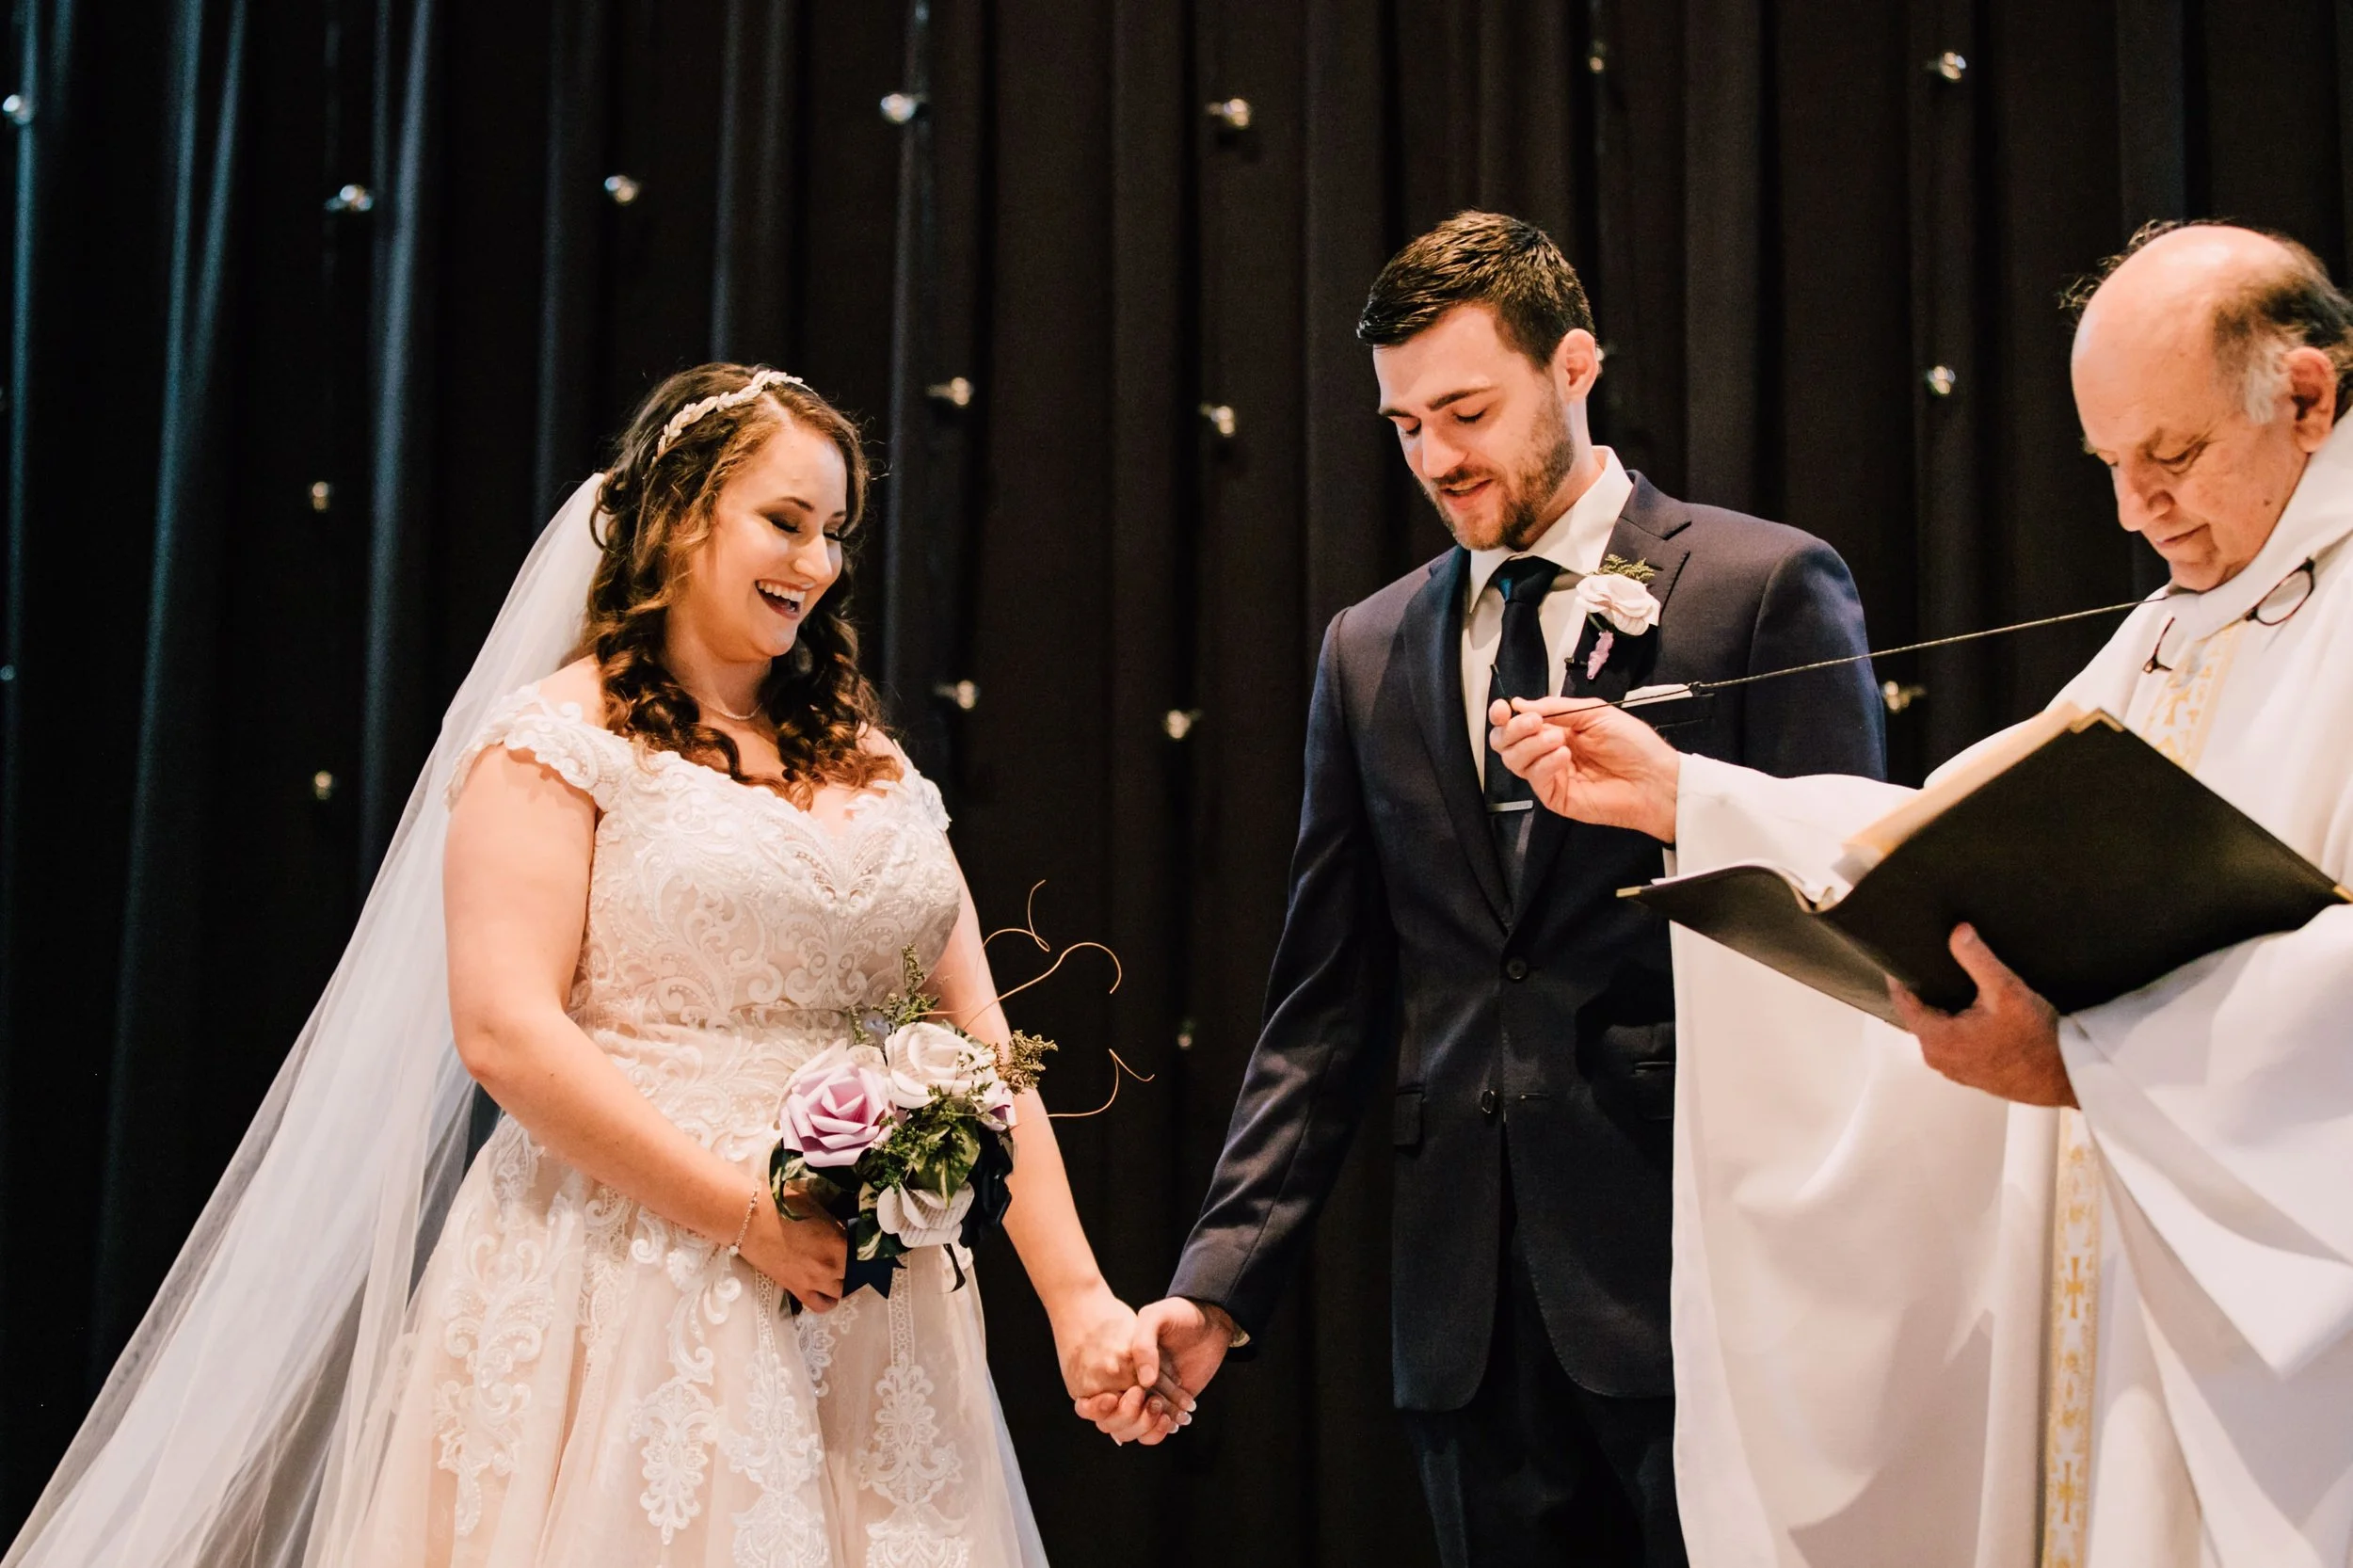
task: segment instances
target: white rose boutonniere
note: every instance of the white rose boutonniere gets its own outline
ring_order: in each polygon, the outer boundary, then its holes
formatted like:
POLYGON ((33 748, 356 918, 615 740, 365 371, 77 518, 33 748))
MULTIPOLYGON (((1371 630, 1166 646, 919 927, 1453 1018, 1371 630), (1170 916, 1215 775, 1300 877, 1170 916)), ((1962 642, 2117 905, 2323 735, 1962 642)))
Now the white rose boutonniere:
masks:
POLYGON ((1609 555, 1598 570, 1580 579, 1575 586, 1577 600, 1599 633, 1587 656, 1585 680, 1594 680, 1610 655, 1619 634, 1633 637, 1646 634, 1657 625, 1661 605, 1645 584, 1657 574, 1646 562, 1609 555))
POLYGON ((1581 578, 1575 589, 1580 608, 1625 635, 1640 635, 1657 625, 1660 605, 1644 584, 1624 575, 1601 573, 1581 578))

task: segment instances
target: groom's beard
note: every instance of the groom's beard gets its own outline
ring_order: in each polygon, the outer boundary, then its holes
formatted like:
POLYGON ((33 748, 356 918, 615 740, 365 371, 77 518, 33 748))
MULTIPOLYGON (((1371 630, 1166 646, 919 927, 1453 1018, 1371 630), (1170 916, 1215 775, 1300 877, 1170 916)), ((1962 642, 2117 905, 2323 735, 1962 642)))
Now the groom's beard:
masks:
POLYGON ((1495 538, 1467 534, 1449 512, 1438 493, 1443 487, 1491 474, 1492 471, 1464 466, 1421 486, 1427 499, 1437 512, 1441 521, 1465 548, 1475 550, 1501 547, 1524 552, 1539 538, 1554 518, 1548 514, 1551 500, 1576 462, 1575 440, 1559 408, 1548 400, 1529 457, 1514 474, 1497 478, 1500 511, 1495 538))

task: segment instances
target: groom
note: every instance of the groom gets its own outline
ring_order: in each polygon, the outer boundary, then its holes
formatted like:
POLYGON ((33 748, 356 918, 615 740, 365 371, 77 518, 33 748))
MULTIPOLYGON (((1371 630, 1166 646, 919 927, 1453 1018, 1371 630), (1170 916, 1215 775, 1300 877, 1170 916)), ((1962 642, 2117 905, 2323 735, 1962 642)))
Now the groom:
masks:
MULTIPOLYGON (((1167 1357, 1193 1392, 1266 1320, 1394 1053, 1393 1381, 1448 1564, 1684 1563, 1673 1472, 1668 1272, 1675 1027, 1666 925, 1614 895, 1662 872, 1657 842, 1634 832, 1574 824, 1543 809, 1486 746, 1488 700, 1534 693, 1622 696, 1634 687, 1746 674, 1863 652, 1864 620, 1849 573, 1832 549, 1795 529, 1669 498, 1589 439, 1587 405, 1603 365, 1577 276, 1545 232, 1504 215, 1466 212, 1405 246, 1378 277, 1359 324, 1403 457, 1460 546, 1336 616, 1323 642, 1310 711, 1301 827, 1265 1021, 1209 1191, 1166 1299, 1143 1313, 1138 1365, 1167 1357)), ((1677 744, 1778 774, 1881 771, 1881 704, 1866 664, 1761 684, 1703 704, 1677 744)))

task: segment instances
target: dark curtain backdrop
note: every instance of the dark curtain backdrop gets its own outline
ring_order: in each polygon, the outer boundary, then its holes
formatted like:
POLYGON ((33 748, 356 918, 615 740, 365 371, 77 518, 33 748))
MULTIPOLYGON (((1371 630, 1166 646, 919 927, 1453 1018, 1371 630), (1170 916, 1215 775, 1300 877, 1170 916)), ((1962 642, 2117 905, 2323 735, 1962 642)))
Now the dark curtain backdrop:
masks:
MULTIPOLYGON (((1598 429, 1668 491, 1778 515, 1829 537, 1854 566, 1881 645, 2120 600, 2153 578, 2076 443, 2057 292, 2147 217, 2215 213, 2281 226, 2345 263, 2353 4, 2336 0, 15 0, 0 121, 8 325, 6 627, 0 719, 0 1516, 22 1514, 152 1290, 330 968, 436 720, 536 528, 653 378, 712 355, 787 364, 861 416, 888 473, 862 544, 864 616, 909 743, 948 790, 984 918, 1012 924, 1032 886, 1048 936, 1108 940, 1128 967, 1116 997, 1071 977, 1022 999, 1022 1020, 1064 1040, 1052 1088, 1066 1108, 1110 1094, 1109 1046, 1155 1080, 1063 1131, 1081 1208, 1114 1288, 1139 1302, 1160 1288, 1221 1142, 1281 915, 1311 657, 1327 618, 1441 544, 1393 455, 1351 326, 1370 275, 1401 239, 1465 203, 1509 207, 1549 227, 1586 273, 1609 353, 1598 429)), ((1068 1417, 1040 1311, 1008 1255, 986 1260, 1000 1387, 1049 1544, 1073 1563, 1426 1561, 1429 1532, 1388 1401, 1384 1149, 1366 1145, 1257 1362, 1227 1371, 1193 1431, 1159 1451, 1115 1451, 1068 1417)), ((1888 666, 1897 765, 1910 776, 2045 697, 2104 634, 2081 626, 1888 666)))

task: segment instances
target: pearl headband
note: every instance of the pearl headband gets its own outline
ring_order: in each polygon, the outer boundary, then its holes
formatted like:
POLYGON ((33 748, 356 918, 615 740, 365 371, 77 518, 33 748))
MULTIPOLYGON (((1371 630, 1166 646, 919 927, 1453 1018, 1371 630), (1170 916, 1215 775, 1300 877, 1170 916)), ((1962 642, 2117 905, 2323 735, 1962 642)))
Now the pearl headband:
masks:
POLYGON ((756 372, 744 386, 730 392, 703 398, 680 408, 666 423, 658 440, 654 456, 657 460, 678 440, 684 431, 707 414, 750 402, 775 384, 790 384, 811 392, 807 383, 796 376, 776 369, 762 369, 756 372))

